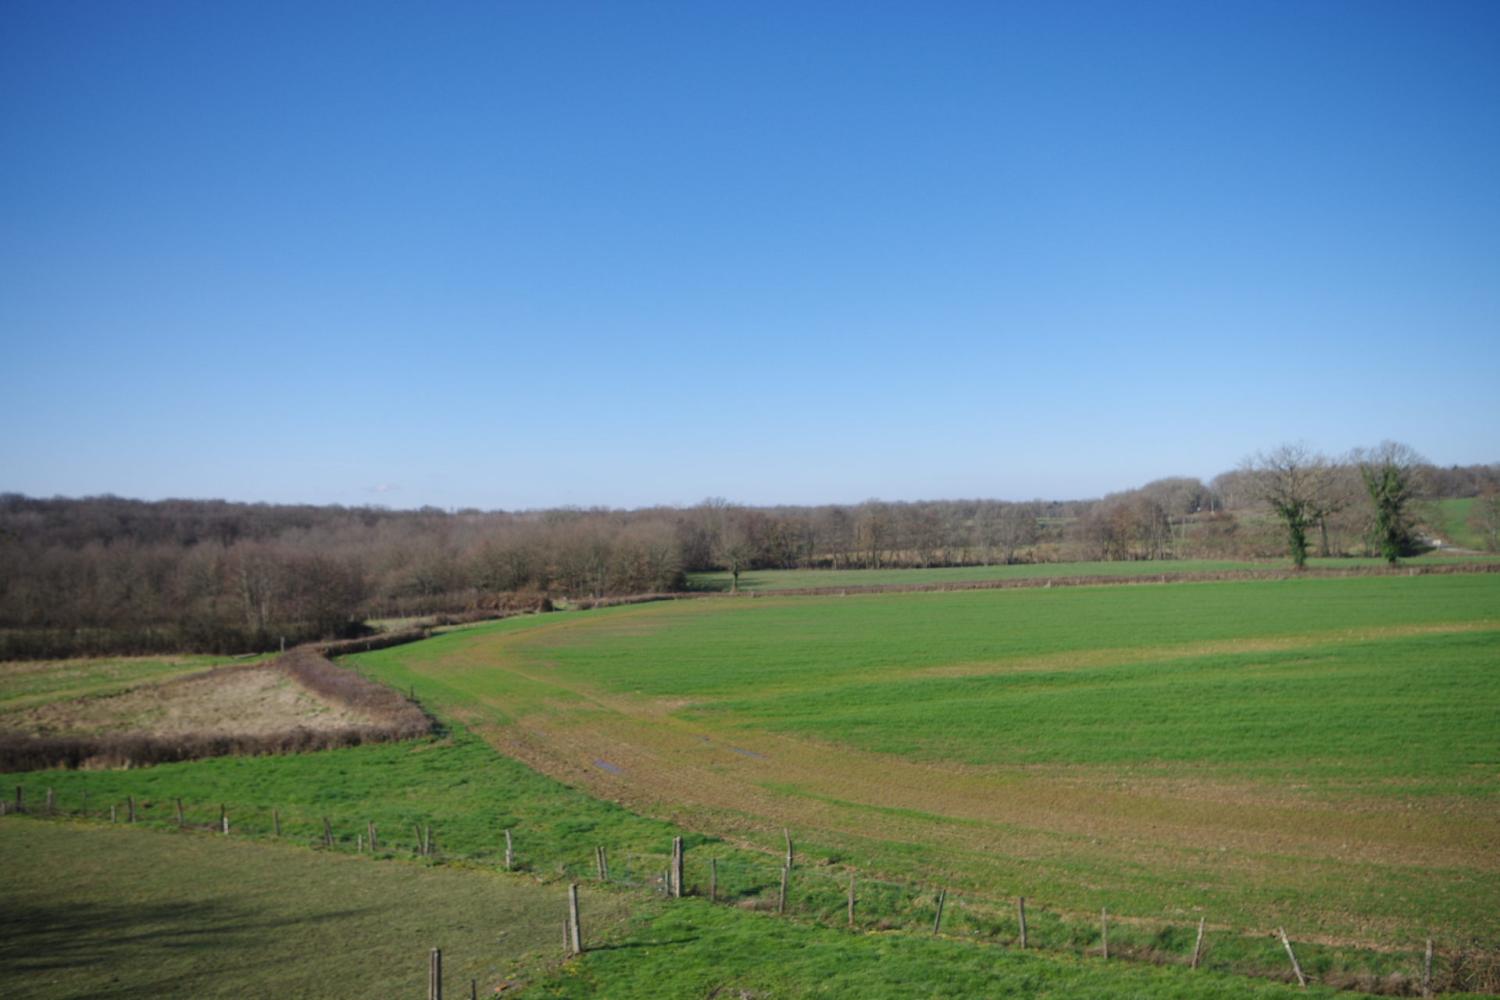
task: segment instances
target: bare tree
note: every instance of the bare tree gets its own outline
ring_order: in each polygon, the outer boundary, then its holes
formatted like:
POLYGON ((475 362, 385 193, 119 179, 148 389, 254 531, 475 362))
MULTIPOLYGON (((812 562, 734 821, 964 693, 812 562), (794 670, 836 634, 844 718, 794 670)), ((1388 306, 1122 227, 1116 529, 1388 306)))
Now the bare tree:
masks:
POLYGON ((731 575, 731 592, 737 592, 741 572, 750 566, 755 554, 755 548, 749 527, 741 511, 726 510, 718 537, 717 559, 731 575))
POLYGON ((1245 463, 1244 469, 1250 476, 1254 495, 1273 510, 1286 529, 1289 551, 1296 569, 1305 567, 1307 553, 1307 533, 1326 513, 1332 500, 1333 475, 1326 456, 1310 451, 1304 444, 1283 444, 1272 451, 1258 454, 1245 463))

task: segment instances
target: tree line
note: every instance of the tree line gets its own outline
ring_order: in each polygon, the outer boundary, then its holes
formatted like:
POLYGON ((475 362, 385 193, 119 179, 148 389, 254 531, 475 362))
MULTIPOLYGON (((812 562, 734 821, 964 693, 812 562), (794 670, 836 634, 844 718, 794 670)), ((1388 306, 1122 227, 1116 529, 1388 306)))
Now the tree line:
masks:
POLYGON ((0 658, 177 651, 240 652, 360 633, 368 620, 524 606, 549 598, 587 599, 685 590, 689 573, 723 570, 732 589, 746 569, 892 568, 1050 561, 1270 557, 1314 551, 1330 555, 1409 551, 1417 545, 1424 499, 1473 496, 1476 516, 1488 512, 1494 527, 1474 526, 1493 546, 1500 541, 1500 465, 1436 468, 1408 455, 1409 477, 1380 485, 1399 505, 1381 507, 1358 455, 1335 461, 1287 445, 1205 483, 1192 477, 1168 478, 1093 500, 887 502, 876 500, 850 505, 747 507, 716 498, 685 508, 494 511, 253 504, 183 500, 148 502, 108 496, 73 499, 0 495, 0 658), (1304 493, 1280 498, 1276 483, 1304 493))

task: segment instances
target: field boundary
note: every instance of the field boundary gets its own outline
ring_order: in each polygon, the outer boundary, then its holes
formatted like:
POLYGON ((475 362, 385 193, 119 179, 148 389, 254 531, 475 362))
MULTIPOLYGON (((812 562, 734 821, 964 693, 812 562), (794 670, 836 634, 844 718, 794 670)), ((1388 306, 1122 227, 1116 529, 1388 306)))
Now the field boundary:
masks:
POLYGON ((858 594, 935 592, 1094 586, 1348 578, 1488 574, 1500 573, 1500 561, 1434 565, 1368 566, 1341 568, 1319 567, 1300 570, 1290 569, 1195 571, 1170 571, 1124 575, 1103 574, 1044 576, 1007 579, 785 588, 771 587, 737 591, 692 591, 670 597, 753 599, 768 596, 841 596, 858 594))

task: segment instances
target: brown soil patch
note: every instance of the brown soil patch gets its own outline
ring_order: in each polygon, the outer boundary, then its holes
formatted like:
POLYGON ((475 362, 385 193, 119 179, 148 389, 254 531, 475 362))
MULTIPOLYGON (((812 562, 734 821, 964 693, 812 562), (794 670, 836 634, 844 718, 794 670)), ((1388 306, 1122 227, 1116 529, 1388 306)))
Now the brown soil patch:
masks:
POLYGON ((60 701, 0 714, 0 727, 38 736, 69 735, 99 735, 129 732, 146 732, 160 737, 215 732, 254 736, 301 728, 317 731, 373 724, 377 721, 367 713, 317 697, 274 666, 256 665, 232 669, 220 669, 159 683, 147 682, 120 694, 60 701))

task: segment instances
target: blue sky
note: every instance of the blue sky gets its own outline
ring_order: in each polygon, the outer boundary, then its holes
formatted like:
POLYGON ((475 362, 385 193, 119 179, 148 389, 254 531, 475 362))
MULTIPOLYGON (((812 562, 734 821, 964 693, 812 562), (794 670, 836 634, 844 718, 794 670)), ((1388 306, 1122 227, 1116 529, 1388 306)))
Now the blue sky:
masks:
POLYGON ((750 503, 1096 495, 1169 474, 1212 476, 1257 450, 1295 439, 1334 452, 1394 437, 1446 465, 1500 459, 1500 3, 479 3, 64 3, 5 0, 0 26, 0 491, 486 508, 694 502, 712 494, 750 503))

